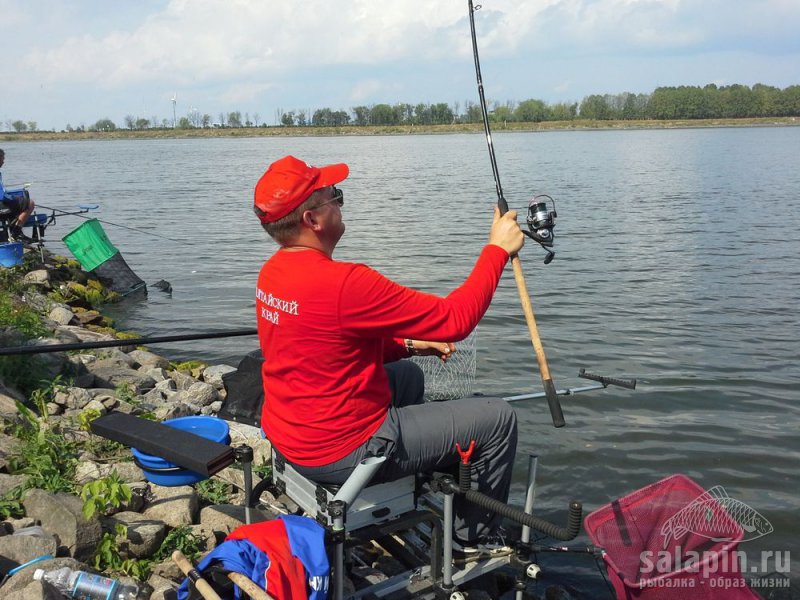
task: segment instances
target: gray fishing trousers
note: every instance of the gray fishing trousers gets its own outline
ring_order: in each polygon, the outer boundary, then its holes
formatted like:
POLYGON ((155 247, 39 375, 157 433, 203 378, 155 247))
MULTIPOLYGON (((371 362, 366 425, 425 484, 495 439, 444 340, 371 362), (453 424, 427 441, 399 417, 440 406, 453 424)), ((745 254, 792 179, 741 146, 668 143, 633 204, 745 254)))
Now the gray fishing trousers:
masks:
MULTIPOLYGON (((507 502, 517 442, 517 425, 515 411, 501 398, 473 397, 447 401, 425 403, 423 398, 424 380, 421 369, 411 361, 404 360, 385 365, 392 390, 393 402, 382 425, 371 438, 347 456, 333 463, 319 467, 293 466, 299 473, 319 483, 342 484, 358 463, 367 455, 386 456, 386 461, 372 482, 386 482, 417 473, 450 472, 455 475, 460 458, 456 450, 456 442, 465 450, 475 440, 475 450, 472 456, 472 488, 502 502, 507 502)), ((462 543, 474 543, 492 534, 500 523, 500 517, 455 495, 455 535, 462 543)))

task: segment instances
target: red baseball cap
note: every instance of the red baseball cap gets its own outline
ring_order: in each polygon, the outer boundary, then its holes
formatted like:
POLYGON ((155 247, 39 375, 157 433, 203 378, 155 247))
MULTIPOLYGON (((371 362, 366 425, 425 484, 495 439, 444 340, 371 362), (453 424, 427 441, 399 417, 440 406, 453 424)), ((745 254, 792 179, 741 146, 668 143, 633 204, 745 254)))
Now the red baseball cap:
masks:
POLYGON ((256 184, 254 196, 254 209, 261 222, 268 223, 281 219, 310 197, 314 191, 343 181, 349 174, 348 166, 342 163, 316 167, 292 156, 286 156, 272 163, 256 184))

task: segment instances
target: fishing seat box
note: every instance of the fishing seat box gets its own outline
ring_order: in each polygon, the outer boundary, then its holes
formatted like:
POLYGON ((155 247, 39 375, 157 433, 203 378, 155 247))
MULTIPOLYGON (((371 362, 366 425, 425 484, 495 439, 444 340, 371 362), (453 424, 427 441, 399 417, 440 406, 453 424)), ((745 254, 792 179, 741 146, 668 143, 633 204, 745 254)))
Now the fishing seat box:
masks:
MULTIPOLYGON (((412 475, 394 481, 366 486, 347 509, 345 520, 347 530, 351 531, 388 521, 416 509, 415 486, 416 478, 412 475)), ((273 482, 276 488, 289 497, 304 510, 307 516, 314 518, 322 525, 328 527, 333 525, 333 520, 328 513, 328 503, 332 501, 339 486, 323 486, 312 481, 297 472, 278 455, 273 454, 273 482)))

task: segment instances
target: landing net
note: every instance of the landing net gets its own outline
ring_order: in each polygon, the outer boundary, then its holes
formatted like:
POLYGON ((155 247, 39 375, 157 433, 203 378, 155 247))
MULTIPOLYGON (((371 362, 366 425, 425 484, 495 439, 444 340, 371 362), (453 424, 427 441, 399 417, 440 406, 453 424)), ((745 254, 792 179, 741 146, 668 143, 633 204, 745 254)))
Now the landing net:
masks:
POLYGON ((440 401, 457 399, 472 395, 474 386, 476 369, 476 334, 474 330, 466 339, 456 344, 457 351, 445 362, 436 357, 411 357, 413 361, 422 369, 425 376, 425 401, 440 401))

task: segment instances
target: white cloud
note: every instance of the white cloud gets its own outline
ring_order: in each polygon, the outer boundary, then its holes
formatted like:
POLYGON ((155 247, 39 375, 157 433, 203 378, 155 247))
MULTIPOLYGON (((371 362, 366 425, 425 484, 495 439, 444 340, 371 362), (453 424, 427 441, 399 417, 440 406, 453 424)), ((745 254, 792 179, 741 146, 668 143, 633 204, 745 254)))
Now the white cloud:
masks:
MULTIPOLYGON (((134 96, 139 104, 161 106, 164 95, 175 90, 206 112, 247 109, 229 104, 252 102, 262 113, 272 112, 263 106, 346 106, 346 102, 446 101, 475 94, 467 5, 463 0, 352 1, 302 0, 290 4, 257 0, 146 0, 110 5, 104 0, 65 3, 55 0, 0 0, 5 35, 0 37, 5 79, 12 82, 20 97, 4 97, 0 118, 47 119, 33 110, 57 114, 53 107, 126 114, 134 108, 116 105, 134 96), (45 94, 51 104, 38 103, 45 94)), ((703 60, 703 56, 737 56, 723 78, 742 82, 776 71, 774 64, 791 65, 774 84, 783 86, 800 80, 800 2, 794 0, 572 0, 483 0, 475 18, 488 95, 516 99, 543 97, 545 92, 577 95, 626 90, 649 91, 662 79, 678 80, 688 71, 708 81, 719 77, 720 60, 703 60), (706 76, 699 67, 716 65, 706 76), (638 69, 624 71, 635 60, 638 69)), ((63 120, 92 119, 80 114, 63 120)))

